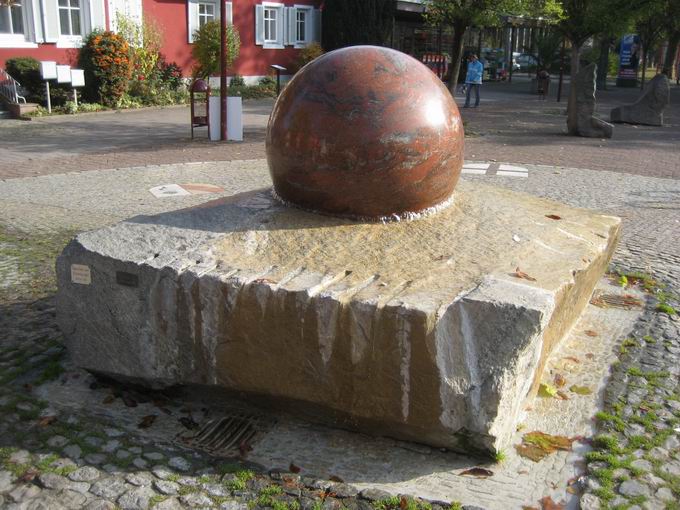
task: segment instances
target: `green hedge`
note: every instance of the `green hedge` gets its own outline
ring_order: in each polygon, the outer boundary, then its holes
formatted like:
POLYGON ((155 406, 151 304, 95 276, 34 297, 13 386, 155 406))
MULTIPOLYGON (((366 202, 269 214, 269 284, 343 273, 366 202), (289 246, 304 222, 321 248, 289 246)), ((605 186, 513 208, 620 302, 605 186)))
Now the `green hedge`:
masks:
MULTIPOLYGON (((41 77, 39 61, 31 57, 17 57, 6 60, 5 67, 7 73, 19 82, 25 93, 26 101, 33 102, 46 105, 46 93, 45 82, 41 77)), ((52 105, 58 106, 63 105, 72 97, 72 90, 67 84, 63 85, 58 84, 53 81, 50 82, 51 98, 52 105)))

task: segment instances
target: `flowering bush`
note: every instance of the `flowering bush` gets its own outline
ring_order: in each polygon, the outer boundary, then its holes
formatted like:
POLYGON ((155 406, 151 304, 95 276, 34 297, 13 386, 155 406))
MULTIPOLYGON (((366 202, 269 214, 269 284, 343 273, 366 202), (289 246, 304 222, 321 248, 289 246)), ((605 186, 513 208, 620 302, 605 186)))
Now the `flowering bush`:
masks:
POLYGON ((109 31, 94 31, 88 37, 80 52, 80 65, 85 70, 86 88, 84 92, 87 99, 98 100, 108 106, 115 106, 127 90, 132 68, 129 56, 129 44, 122 36, 109 31))
POLYGON ((173 91, 177 91, 183 84, 181 68, 174 62, 167 63, 161 54, 158 62, 157 71, 161 84, 166 88, 173 91))

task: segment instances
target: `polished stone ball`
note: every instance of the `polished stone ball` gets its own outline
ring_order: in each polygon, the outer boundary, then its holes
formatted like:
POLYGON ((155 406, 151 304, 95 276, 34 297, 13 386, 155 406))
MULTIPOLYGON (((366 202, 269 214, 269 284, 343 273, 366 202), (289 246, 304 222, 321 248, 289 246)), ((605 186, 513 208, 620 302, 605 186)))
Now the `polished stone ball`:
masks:
POLYGON ((349 217, 378 218, 423 211, 448 201, 458 180, 463 162, 464 133, 459 111, 449 91, 431 70, 410 56, 389 48, 366 46, 355 46, 332 51, 314 60, 298 72, 284 89, 276 102, 269 121, 266 137, 266 154, 275 191, 284 201, 305 209, 349 217))

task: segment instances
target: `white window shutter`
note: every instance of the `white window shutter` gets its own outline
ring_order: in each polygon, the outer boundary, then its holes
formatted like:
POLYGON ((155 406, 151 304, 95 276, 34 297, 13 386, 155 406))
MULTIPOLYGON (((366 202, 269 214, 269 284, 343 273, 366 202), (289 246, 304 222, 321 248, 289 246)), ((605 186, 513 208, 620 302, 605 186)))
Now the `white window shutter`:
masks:
POLYGON ((90 25, 91 29, 90 31, 98 29, 105 29, 105 15, 104 0, 90 0, 90 25))
POLYGON ((188 24, 188 42, 193 44, 194 40, 194 31, 198 29, 198 5, 195 1, 188 0, 188 16, 187 20, 188 24))
POLYGON ((91 14, 91 2, 95 0, 81 0, 80 4, 81 8, 80 12, 81 26, 81 35, 86 36, 92 31, 91 14))
POLYGON ((44 22, 44 38, 46 42, 55 42, 58 40, 60 32, 59 23, 58 7, 57 0, 42 0, 43 4, 44 22))
POLYGON ((226 18, 227 24, 229 24, 233 25, 233 2, 227 1, 225 6, 226 10, 226 18))
POLYGON ((22 4, 25 12, 24 23, 24 33, 26 41, 37 42, 42 42, 42 33, 39 21, 40 17, 39 13, 41 12, 40 5, 34 0, 25 0, 22 4))
POLYGON ((285 34, 286 30, 285 23, 285 17, 284 8, 279 8, 277 16, 277 37, 276 44, 279 46, 283 46, 285 41, 285 34))
POLYGON ((264 7, 261 5, 255 5, 255 43, 258 45, 264 45, 264 7))
POLYGON ((285 31, 285 36, 284 40, 285 44, 290 45, 294 45, 296 38, 296 8, 290 7, 285 7, 285 15, 284 19, 285 31))
POLYGON ((313 17, 313 41, 321 43, 322 31, 322 13, 320 9, 314 9, 312 19, 313 17))

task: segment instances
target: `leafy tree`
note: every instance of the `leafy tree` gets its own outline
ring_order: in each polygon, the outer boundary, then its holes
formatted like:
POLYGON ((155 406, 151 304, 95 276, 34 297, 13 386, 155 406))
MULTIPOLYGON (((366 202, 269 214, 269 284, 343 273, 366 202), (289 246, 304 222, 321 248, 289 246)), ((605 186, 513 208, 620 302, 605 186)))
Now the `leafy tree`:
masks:
MULTIPOLYGON (((221 26, 219 20, 214 20, 206 23, 194 33, 194 43, 192 49, 192 55, 196 63, 193 69, 193 74, 194 78, 201 78, 205 79, 218 73, 220 66, 221 26)), ((240 51, 240 38, 238 30, 232 24, 228 24, 226 34, 227 67, 231 67, 234 61, 238 58, 240 51)))
POLYGON ((658 42, 664 33, 665 18, 666 14, 663 7, 663 2, 651 2, 643 6, 637 14, 635 21, 635 30, 640 38, 643 51, 641 87, 644 87, 645 77, 645 72, 647 65, 647 58, 649 53, 658 42))
POLYGON ((117 33, 126 39, 129 45, 129 58, 133 68, 133 79, 144 81, 149 80, 157 67, 160 56, 160 51, 163 40, 162 32, 158 25, 153 21, 144 20, 143 22, 137 22, 134 18, 116 13, 116 19, 117 33))
POLYGON ((452 64, 449 88, 452 94, 455 92, 463 53, 463 42, 466 31, 473 26, 494 26, 500 23, 502 15, 507 14, 535 16, 551 16, 560 12, 561 7, 557 0, 426 0, 426 9, 425 18, 431 25, 450 25, 453 29, 453 40, 450 54, 452 64))
POLYGON ((662 72, 671 80, 673 71, 673 66, 677 56, 678 46, 680 43, 680 2, 677 0, 660 0, 662 7, 666 14, 663 25, 668 41, 668 46, 662 72))
POLYGON ((323 25, 323 48, 328 51, 347 46, 367 44, 372 45, 386 45, 389 41, 392 33, 393 21, 396 9, 396 0, 326 0, 322 11, 323 25))
POLYGON ((560 48, 562 41, 562 35, 556 31, 548 31, 543 36, 535 38, 534 45, 536 49, 536 55, 538 62, 538 68, 543 69, 550 70, 554 63, 559 57, 560 48))

